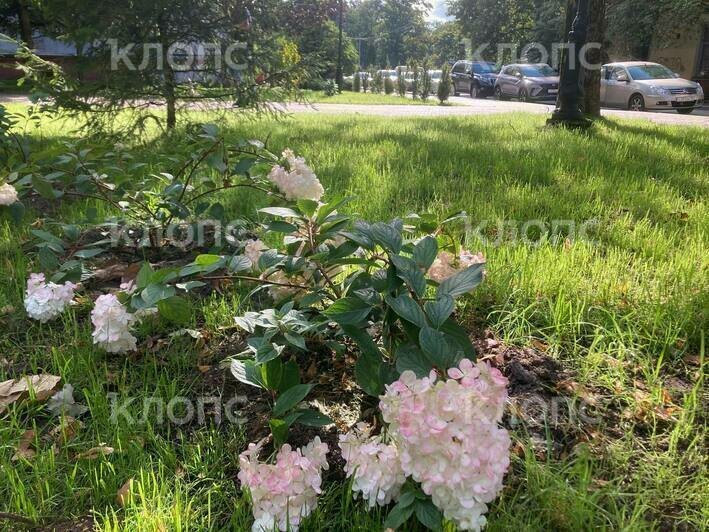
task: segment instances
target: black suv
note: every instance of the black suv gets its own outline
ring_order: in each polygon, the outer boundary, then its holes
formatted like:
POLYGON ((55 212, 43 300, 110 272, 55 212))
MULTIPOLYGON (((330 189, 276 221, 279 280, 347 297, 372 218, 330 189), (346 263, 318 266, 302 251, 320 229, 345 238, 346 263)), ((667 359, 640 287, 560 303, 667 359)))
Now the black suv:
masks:
POLYGON ((483 98, 493 95, 495 84, 499 70, 494 64, 486 62, 459 61, 454 64, 451 75, 454 88, 454 93, 457 97, 462 92, 469 93, 472 98, 483 98))

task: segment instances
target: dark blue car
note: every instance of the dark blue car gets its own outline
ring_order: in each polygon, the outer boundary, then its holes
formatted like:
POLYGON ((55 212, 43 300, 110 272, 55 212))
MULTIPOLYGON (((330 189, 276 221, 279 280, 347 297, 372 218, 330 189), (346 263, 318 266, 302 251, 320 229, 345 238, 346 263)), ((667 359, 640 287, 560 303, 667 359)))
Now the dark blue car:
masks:
POLYGON ((451 75, 454 88, 454 93, 457 97, 462 93, 469 93, 472 98, 484 98, 493 95, 495 84, 499 70, 493 63, 478 61, 459 61, 454 64, 451 75))

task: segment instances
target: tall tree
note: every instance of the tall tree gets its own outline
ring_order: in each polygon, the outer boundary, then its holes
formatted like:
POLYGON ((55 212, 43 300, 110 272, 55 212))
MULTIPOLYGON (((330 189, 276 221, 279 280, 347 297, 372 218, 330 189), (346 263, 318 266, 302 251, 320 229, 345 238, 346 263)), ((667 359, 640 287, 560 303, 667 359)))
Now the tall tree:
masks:
MULTIPOLYGON (((188 76, 180 70, 190 70, 199 82, 219 86, 208 96, 232 102, 241 107, 258 107, 269 86, 287 83, 290 74, 285 67, 281 43, 272 36, 279 22, 277 15, 280 0, 171 0, 95 2, 91 0, 43 0, 44 16, 61 27, 61 34, 66 40, 76 43, 79 54, 76 77, 70 75, 65 83, 47 86, 56 107, 73 112, 86 113, 93 127, 111 124, 114 115, 127 107, 143 109, 131 126, 140 125, 149 119, 161 120, 159 116, 147 110, 156 102, 163 102, 167 110, 165 124, 168 129, 175 128, 179 101, 199 102, 205 98, 205 94, 180 84, 188 76)), ((35 72, 35 81, 44 82, 43 72, 35 72)))
POLYGON ((586 70, 584 81, 585 94, 584 109, 586 115, 592 118, 597 118, 601 116, 601 102, 600 98, 601 84, 601 73, 600 66, 607 61, 605 36, 606 30, 606 0, 589 0, 589 19, 588 42, 600 46, 590 49, 586 56, 587 61, 593 67, 586 70))

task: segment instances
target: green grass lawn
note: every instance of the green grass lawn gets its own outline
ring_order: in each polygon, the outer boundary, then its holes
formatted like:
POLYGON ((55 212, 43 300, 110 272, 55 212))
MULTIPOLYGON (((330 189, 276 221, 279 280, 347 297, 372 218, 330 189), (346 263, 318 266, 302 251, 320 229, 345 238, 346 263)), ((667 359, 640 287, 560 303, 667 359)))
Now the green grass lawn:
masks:
MULTIPOLYGON (((587 136, 544 128, 544 118, 529 115, 406 120, 306 115, 285 121, 223 122, 231 138, 269 138, 273 152, 288 147, 305 156, 330 192, 357 197, 352 208, 366 219, 385 220, 415 212, 444 216, 465 209, 471 230, 459 229, 468 248, 485 253, 489 275, 461 310, 472 328, 485 326, 509 344, 539 346, 575 374, 575 381, 593 391, 609 409, 587 439, 579 438, 570 452, 557 457, 548 441, 530 441, 523 425, 515 430, 516 450, 502 497, 490 506, 488 530, 700 530, 709 527, 709 495, 706 454, 705 340, 709 302, 709 141, 706 130, 657 126, 643 122, 607 120, 587 136), (539 225, 558 221, 592 228, 586 238, 576 238, 563 228, 538 239, 539 225), (529 221, 536 221, 526 242, 512 234, 529 221)), ((54 451, 44 443, 32 460, 11 461, 23 432, 48 421, 41 407, 16 408, 0 424, 0 510, 50 523, 93 515, 100 530, 246 530, 250 525, 249 507, 236 490, 237 456, 247 442, 234 425, 178 427, 159 423, 152 414, 144 424, 110 420, 110 393, 139 399, 128 410, 139 413, 143 397, 208 396, 207 382, 196 366, 216 363, 227 354, 210 349, 227 338, 240 300, 239 292, 198 301, 200 324, 212 336, 206 348, 186 338, 172 338, 160 350, 126 358, 105 355, 91 345, 88 300, 52 324, 40 325, 25 318, 21 300, 27 274, 33 269, 21 247, 29 232, 2 218, 0 222, 0 309, 0 380, 43 371, 63 376, 90 409, 76 438, 54 451), (74 455, 103 443, 117 450, 106 458, 77 461, 74 455), (116 503, 116 491, 132 477, 137 495, 124 509, 116 503)), ((350 502, 345 484, 329 482, 318 510, 304 523, 303 530, 379 530, 386 512, 365 512, 361 504, 350 502)), ((71 124, 47 121, 28 131, 35 149, 59 153, 61 142, 73 136, 71 124)), ((154 164, 156 152, 179 155, 185 151, 179 136, 135 145, 135 157, 154 164)), ((235 217, 254 208, 255 196, 231 193, 224 196, 235 217)), ((66 220, 79 218, 87 205, 78 203, 60 208, 66 220)), ((0 519, 0 527, 14 531, 21 525, 0 519)), ((209 116, 195 113, 190 120, 207 121, 209 116)), ((156 172, 171 170, 153 165, 156 172)))
POLYGON ((387 95, 383 93, 378 94, 359 92, 345 91, 333 96, 328 96, 322 91, 315 91, 305 90, 302 95, 305 101, 312 103, 351 104, 374 105, 439 105, 439 102, 435 95, 430 96, 428 100, 424 101, 419 99, 415 100, 407 97, 403 98, 396 94, 387 95))

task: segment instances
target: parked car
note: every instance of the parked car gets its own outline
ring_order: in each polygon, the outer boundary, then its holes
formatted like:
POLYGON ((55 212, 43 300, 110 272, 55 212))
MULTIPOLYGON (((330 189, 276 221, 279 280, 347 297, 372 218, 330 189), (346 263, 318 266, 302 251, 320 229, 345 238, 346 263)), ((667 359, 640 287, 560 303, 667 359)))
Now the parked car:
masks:
POLYGON ((437 92, 441 81, 442 75, 442 70, 430 70, 429 73, 431 80, 431 93, 435 95, 437 92))
POLYGON ((395 70, 378 70, 377 73, 381 74, 383 79, 389 78, 395 83, 396 83, 398 76, 397 71, 395 70))
POLYGON ((492 95, 499 70, 493 63, 475 61, 459 61, 455 63, 451 72, 451 77, 455 95, 458 96, 462 92, 469 93, 472 98, 484 98, 492 95))
POLYGON ((497 99, 517 98, 522 102, 533 101, 556 100, 559 90, 559 74, 547 64, 511 64, 503 67, 496 81, 494 94, 497 99))
POLYGON ((680 78, 680 76, 661 64, 645 62, 620 62, 603 65, 601 76, 601 102, 603 106, 625 108, 635 111, 642 111, 647 109, 658 110, 675 110, 681 114, 689 114, 704 104, 704 93, 700 84, 680 78))

